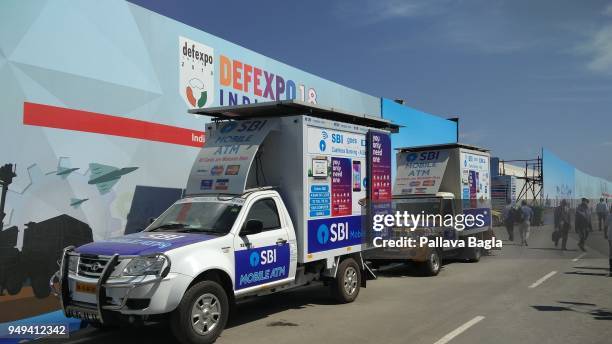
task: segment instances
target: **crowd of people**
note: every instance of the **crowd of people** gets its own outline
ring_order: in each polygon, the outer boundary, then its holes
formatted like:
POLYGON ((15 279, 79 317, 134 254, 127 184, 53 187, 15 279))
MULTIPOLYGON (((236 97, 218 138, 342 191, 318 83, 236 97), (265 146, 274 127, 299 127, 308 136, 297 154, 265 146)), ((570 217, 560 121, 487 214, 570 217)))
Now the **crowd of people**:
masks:
MULTIPOLYGON (((567 239, 572 226, 572 217, 574 218, 573 225, 579 240, 577 245, 582 252, 586 252, 585 245, 591 231, 593 233, 592 214, 588 199, 582 198, 580 203, 572 213, 568 200, 563 199, 560 203, 554 210, 554 230, 552 234, 552 240, 557 248, 561 241, 561 250, 567 250, 567 239)), ((502 215, 504 223, 508 233, 508 239, 514 242, 514 237, 515 227, 517 227, 520 238, 520 242, 521 246, 528 246, 531 222, 534 216, 533 210, 524 199, 518 207, 511 203, 505 207, 502 215)), ((607 239, 609 247, 609 256, 610 272, 608 276, 612 278, 612 206, 608 204, 607 199, 601 198, 599 203, 595 206, 595 212, 597 216, 598 230, 603 232, 605 240, 607 239)))

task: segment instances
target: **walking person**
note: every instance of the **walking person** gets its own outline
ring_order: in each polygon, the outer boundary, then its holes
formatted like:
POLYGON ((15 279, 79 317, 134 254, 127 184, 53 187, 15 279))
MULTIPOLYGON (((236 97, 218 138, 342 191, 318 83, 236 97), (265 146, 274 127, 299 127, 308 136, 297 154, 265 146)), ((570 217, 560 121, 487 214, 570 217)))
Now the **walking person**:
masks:
POLYGON ((607 224, 607 220, 608 212, 607 205, 608 204, 604 203, 604 198, 600 198, 600 202, 598 203, 596 207, 596 211, 598 219, 598 227, 599 231, 605 230, 605 228, 607 224))
POLYGON ((584 246, 589 234, 589 229, 592 227, 591 222, 591 213, 588 204, 589 200, 583 197, 581 203, 576 209, 575 224, 575 229, 579 236, 579 241, 578 246, 582 251, 586 251, 584 246))
POLYGON ((606 236, 609 246, 609 272, 608 277, 612 277, 612 207, 610 210, 610 214, 608 214, 606 225, 607 225, 606 236))
POLYGON ((520 209, 518 209, 520 214, 519 231, 521 238, 521 245, 528 246, 528 241, 530 233, 530 222, 534 214, 532 208, 527 204, 526 200, 522 200, 520 209))
POLYGON ((571 219, 568 202, 564 198, 560 204, 555 210, 554 215, 554 221, 555 231, 553 234, 553 240, 557 248, 558 244, 560 238, 562 242, 561 249, 563 250, 567 250, 567 243, 568 235, 570 228, 571 219))
POLYGON ((503 218, 504 224, 508 233, 508 240, 510 241, 514 241, 514 217, 513 215, 514 207, 512 202, 509 202, 503 210, 502 214, 503 218))

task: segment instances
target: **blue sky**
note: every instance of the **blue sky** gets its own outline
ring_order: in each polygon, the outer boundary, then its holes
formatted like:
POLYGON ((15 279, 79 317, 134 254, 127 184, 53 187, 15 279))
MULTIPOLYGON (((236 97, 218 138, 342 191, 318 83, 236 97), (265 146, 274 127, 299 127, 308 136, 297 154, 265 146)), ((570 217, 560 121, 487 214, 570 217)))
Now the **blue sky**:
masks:
POLYGON ((507 159, 534 158, 544 145, 585 172, 612 180, 612 1, 529 0, 355 0, 292 2, 263 1, 259 2, 176 0, 130 0, 135 3, 293 66, 372 95, 405 99, 408 105, 442 117, 461 116, 461 141, 490 148, 494 154, 507 159))

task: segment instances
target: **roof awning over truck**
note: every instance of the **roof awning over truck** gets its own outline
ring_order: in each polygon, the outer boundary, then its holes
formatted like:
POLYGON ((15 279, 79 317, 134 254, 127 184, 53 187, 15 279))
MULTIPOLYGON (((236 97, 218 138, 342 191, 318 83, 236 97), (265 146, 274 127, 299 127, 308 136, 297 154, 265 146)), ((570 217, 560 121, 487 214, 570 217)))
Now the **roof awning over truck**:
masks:
POLYGON ((295 115, 307 115, 337 121, 381 129, 388 130, 395 133, 399 131, 399 126, 388 120, 372 115, 352 113, 330 107, 326 107, 295 100, 283 100, 281 101, 276 101, 230 106, 215 107, 189 110, 189 113, 214 117, 225 119, 244 120, 256 117, 279 117, 295 115))

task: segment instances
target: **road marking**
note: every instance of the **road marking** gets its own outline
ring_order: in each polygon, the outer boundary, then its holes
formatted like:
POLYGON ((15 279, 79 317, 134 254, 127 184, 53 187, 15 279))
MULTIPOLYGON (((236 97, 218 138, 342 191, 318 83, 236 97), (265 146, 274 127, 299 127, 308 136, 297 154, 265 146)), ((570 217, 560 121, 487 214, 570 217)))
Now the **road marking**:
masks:
POLYGON ((552 271, 541 278, 528 287, 531 288, 535 288, 551 277, 557 273, 557 271, 552 271))
POLYGON ((433 344, 445 344, 447 343, 474 325, 486 318, 483 316, 476 316, 456 329, 452 331, 440 339, 436 342, 433 344))
POLYGON ((572 262, 576 262, 580 259, 584 257, 586 254, 587 253, 583 253, 581 254, 577 257, 573 259, 572 258, 572 262))

